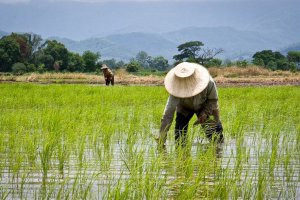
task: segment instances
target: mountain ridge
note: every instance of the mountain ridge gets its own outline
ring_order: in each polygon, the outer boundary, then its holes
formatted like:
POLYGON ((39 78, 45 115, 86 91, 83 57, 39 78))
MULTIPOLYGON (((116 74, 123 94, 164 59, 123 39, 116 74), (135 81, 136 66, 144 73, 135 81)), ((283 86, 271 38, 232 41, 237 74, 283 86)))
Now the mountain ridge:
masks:
POLYGON ((141 32, 123 33, 115 34, 102 37, 95 37, 84 40, 76 41, 70 40, 70 41, 59 38, 55 38, 59 41, 65 44, 67 48, 76 52, 81 53, 87 50, 98 52, 105 58, 114 58, 118 59, 129 60, 135 56, 140 51, 144 51, 153 56, 163 56, 170 60, 172 59, 173 55, 178 54, 177 46, 185 42, 196 40, 202 41, 205 45, 204 48, 220 48, 224 49, 224 53, 218 57, 225 59, 250 59, 255 52, 265 49, 269 49, 276 50, 286 46, 284 42, 277 41, 277 38, 271 38, 261 33, 253 31, 237 30, 231 27, 188 27, 183 29, 162 33, 145 33, 141 32))
MULTIPOLYGON (((218 57, 222 59, 229 59, 233 60, 246 59, 250 60, 255 52, 267 49, 275 50, 284 52, 292 45, 287 45, 278 38, 271 38, 266 34, 253 31, 238 30, 234 28, 226 26, 216 27, 199 27, 191 26, 177 30, 161 33, 148 33, 142 32, 118 33, 100 37, 93 37, 78 41, 63 37, 49 37, 45 39, 54 39, 62 43, 71 51, 76 52, 81 54, 85 51, 90 50, 101 54, 102 59, 109 59, 113 58, 120 60, 128 61, 132 58, 134 58, 139 51, 145 51, 151 56, 163 56, 172 61, 172 56, 178 53, 177 46, 185 42, 196 40, 198 40, 204 43, 204 48, 221 48, 225 51, 218 57)), ((0 34, 6 35, 10 33, 4 31, 0 31, 0 34)))

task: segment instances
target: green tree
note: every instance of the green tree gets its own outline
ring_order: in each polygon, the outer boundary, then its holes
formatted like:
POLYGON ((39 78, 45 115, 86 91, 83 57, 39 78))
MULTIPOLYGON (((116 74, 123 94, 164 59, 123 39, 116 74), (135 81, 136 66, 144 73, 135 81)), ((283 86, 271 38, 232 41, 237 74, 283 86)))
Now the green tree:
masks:
POLYGON ((287 58, 289 62, 291 62, 300 63, 300 51, 289 51, 287 55, 287 58))
POLYGON ((140 51, 136 56, 136 58, 135 58, 137 62, 139 62, 140 65, 144 68, 149 68, 149 65, 152 58, 144 51, 140 51))
POLYGON ((263 66, 265 66, 266 67, 268 63, 272 61, 274 62, 275 60, 274 54, 272 50, 262 50, 264 51, 257 52, 252 56, 253 60, 252 62, 255 64, 259 62, 263 61, 263 66))
POLYGON ((60 69, 61 70, 63 70, 67 68, 68 64, 68 50, 63 44, 58 42, 55 40, 47 40, 43 46, 44 46, 44 54, 47 55, 51 55, 54 60, 54 64, 57 61, 61 62, 60 69))
POLYGON ((18 63, 13 64, 12 68, 12 72, 17 75, 21 75, 27 72, 26 65, 22 63, 18 62, 18 63))
POLYGON ((12 33, 9 37, 13 38, 19 45, 20 55, 20 61, 23 62, 27 63, 30 60, 32 49, 30 45, 27 40, 26 36, 24 34, 20 34, 12 33))
POLYGON ((297 71, 297 64, 294 62, 289 62, 289 67, 290 71, 295 72, 297 71))
POLYGON ((68 62, 67 70, 71 72, 78 71, 80 72, 84 71, 84 61, 82 57, 77 53, 69 52, 68 59, 69 59, 68 62))
POLYGON ((0 40, 0 71, 11 71, 12 69, 12 64, 15 63, 21 62, 26 64, 27 65, 34 62, 33 59, 33 51, 39 47, 40 45, 41 40, 42 40, 40 36, 33 34, 28 34, 30 33, 21 34, 13 33, 9 35, 4 37, 0 40))
POLYGON ((199 52, 202 46, 204 46, 204 44, 200 41, 192 41, 181 44, 177 48, 180 53, 181 54, 174 55, 173 58, 177 61, 181 62, 182 61, 192 60, 196 60, 197 55, 198 57, 198 52, 199 52))
POLYGON ((255 64, 261 63, 263 60, 263 65, 266 66, 267 66, 269 62, 274 61, 272 62, 277 62, 279 60, 285 59, 285 56, 283 55, 279 52, 274 52, 271 50, 262 50, 264 51, 256 52, 253 56, 253 61, 251 61, 255 64))
POLYGON ((269 61, 266 67, 272 70, 277 70, 277 65, 275 61, 269 61))
POLYGON ((263 66, 270 69, 275 70, 279 69, 282 70, 289 70, 289 66, 287 58, 279 52, 274 52, 271 50, 262 50, 264 51, 257 52, 254 54, 252 58, 253 58, 252 62, 257 65, 263 63, 263 66))
POLYGON ((254 62, 252 63, 258 66, 265 66, 264 61, 262 58, 258 58, 256 59, 255 59, 251 62, 254 62))
POLYGON ((36 34, 28 33, 26 33, 24 34, 27 39, 27 40, 31 47, 31 55, 33 55, 33 53, 37 51, 41 46, 41 43, 43 40, 41 36, 36 34))
POLYGON ((0 71, 6 72, 10 72, 12 69, 12 65, 15 63, 20 62, 21 58, 20 50, 19 45, 12 37, 5 36, 7 37, 2 37, 0 41, 0 71))
POLYGON ((223 49, 219 49, 201 48, 205 45, 200 41, 191 41, 180 45, 177 47, 179 52, 181 53, 174 56, 173 57, 177 63, 184 61, 193 62, 198 63, 204 65, 212 59, 217 55, 223 52, 223 49))
POLYGON ((42 73, 46 71, 46 68, 44 64, 40 64, 39 66, 38 64, 37 71, 40 73, 42 73))
POLYGON ((282 58, 282 59, 276 61, 276 69, 279 70, 289 70, 290 65, 289 64, 288 60, 286 58, 282 58))
POLYGON ((141 67, 139 63, 140 62, 138 62, 134 60, 131 61, 131 62, 126 65, 126 71, 131 72, 135 72, 139 71, 140 67, 141 67))
POLYGON ((22 34, 13 33, 8 37, 11 37, 18 43, 20 48, 21 60, 24 62, 30 62, 32 59, 33 54, 41 45, 42 40, 41 36, 34 34, 30 33, 26 33, 22 34))
POLYGON ((53 66, 55 61, 54 59, 51 55, 47 54, 45 54, 44 50, 41 49, 41 50, 34 52, 33 57, 33 62, 36 66, 40 66, 43 65, 43 70, 53 70, 53 66))
POLYGON ((33 64, 28 64, 26 67, 26 71, 29 72, 33 72, 37 70, 36 66, 33 64))
POLYGON ((164 71, 169 67, 168 60, 161 56, 157 56, 159 57, 155 57, 152 59, 151 60, 150 64, 150 68, 155 69, 160 71, 164 71))
POLYGON ((279 52, 274 52, 273 55, 274 53, 274 57, 276 61, 279 60, 286 59, 286 57, 279 52))
POLYGON ((84 62, 85 70, 91 72, 96 70, 96 66, 97 62, 100 58, 100 54, 99 53, 95 53, 91 51, 85 51, 82 56, 84 62))

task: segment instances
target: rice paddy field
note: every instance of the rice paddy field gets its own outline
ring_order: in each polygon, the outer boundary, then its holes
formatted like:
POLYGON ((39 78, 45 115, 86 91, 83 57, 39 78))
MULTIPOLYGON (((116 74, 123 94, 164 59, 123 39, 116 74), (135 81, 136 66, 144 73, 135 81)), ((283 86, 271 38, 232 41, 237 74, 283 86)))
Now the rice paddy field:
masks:
MULTIPOLYGON (((174 134, 174 122, 168 135, 166 151, 158 151, 154 138, 158 132, 163 111, 168 95, 163 86, 121 86, 109 87, 90 85, 73 85, 17 83, 1 83, 0 88, 0 199, 300 199, 300 86, 290 86, 219 88, 219 100, 225 139, 224 145, 208 143, 200 126, 190 126, 188 134, 189 138, 186 148, 175 149, 174 134)), ((193 117, 191 124, 197 119, 193 117)))

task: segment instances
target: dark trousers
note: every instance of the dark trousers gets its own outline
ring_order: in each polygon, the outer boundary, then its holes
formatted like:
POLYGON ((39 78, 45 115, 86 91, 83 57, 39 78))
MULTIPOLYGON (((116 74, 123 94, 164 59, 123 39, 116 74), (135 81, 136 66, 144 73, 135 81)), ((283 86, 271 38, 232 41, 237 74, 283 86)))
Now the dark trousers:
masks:
POLYGON ((105 80, 106 82, 107 87, 111 82, 111 85, 114 85, 114 76, 110 77, 112 78, 108 78, 105 80))
MULTIPOLYGON (((187 138, 187 136, 188 124, 191 118, 193 117, 194 113, 191 113, 186 116, 182 114, 177 112, 176 115, 175 134, 175 138, 176 144, 180 144, 183 146, 185 146, 187 138)), ((207 138, 211 141, 223 142, 224 139, 222 134, 223 130, 222 123, 220 122, 215 125, 215 123, 211 123, 207 122, 201 125, 203 127, 207 138)))

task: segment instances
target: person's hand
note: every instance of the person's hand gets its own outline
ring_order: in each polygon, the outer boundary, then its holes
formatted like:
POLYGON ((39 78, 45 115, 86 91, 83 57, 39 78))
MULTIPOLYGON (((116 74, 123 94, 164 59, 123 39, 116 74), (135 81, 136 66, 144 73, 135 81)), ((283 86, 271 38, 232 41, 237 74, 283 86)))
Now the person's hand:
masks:
POLYGON ((205 114, 200 114, 198 117, 198 118, 194 124, 194 126, 199 124, 203 124, 207 119, 207 115, 205 114))

